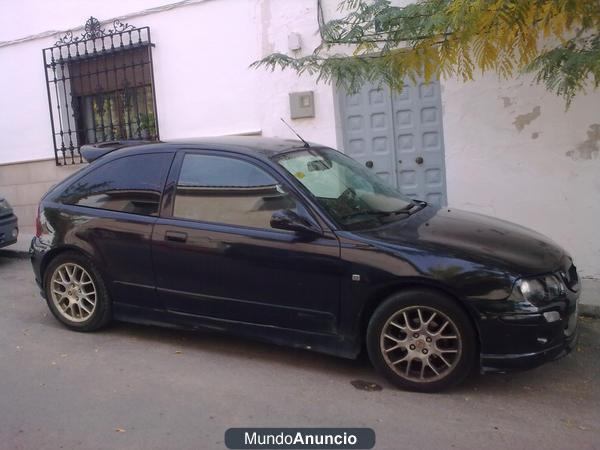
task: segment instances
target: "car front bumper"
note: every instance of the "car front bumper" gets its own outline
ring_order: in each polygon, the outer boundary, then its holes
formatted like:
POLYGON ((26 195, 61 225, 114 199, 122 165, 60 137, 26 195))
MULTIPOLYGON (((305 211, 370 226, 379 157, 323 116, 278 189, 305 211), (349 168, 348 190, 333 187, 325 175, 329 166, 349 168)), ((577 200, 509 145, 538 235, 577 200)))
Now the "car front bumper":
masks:
POLYGON ((0 218, 0 247, 4 247, 13 244, 17 242, 18 234, 18 219, 14 214, 10 214, 10 215, 0 218))
POLYGON ((482 331, 488 336, 487 345, 482 346, 481 361, 481 372, 506 372, 533 368, 550 361, 564 357, 576 346, 578 335, 578 301, 579 293, 570 293, 560 306, 556 305, 536 313, 516 314, 501 314, 494 316, 488 316, 486 320, 482 322, 482 331), (552 317, 551 322, 547 317, 552 317))
POLYGON ((578 335, 577 329, 571 336, 565 337, 561 343, 545 349, 535 352, 515 354, 506 354, 502 355, 492 354, 481 354, 481 371, 484 373, 501 373, 534 368, 551 361, 559 359, 570 353, 577 343, 578 335))

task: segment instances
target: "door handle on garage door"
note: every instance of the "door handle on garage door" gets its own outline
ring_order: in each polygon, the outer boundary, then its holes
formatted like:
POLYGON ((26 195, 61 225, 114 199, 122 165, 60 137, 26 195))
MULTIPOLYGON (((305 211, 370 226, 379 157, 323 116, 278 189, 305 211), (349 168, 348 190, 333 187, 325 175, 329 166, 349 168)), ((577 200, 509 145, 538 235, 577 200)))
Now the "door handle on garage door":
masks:
POLYGON ((165 240, 167 240, 177 242, 186 242, 187 238, 187 233, 174 231, 166 231, 165 234, 165 240))

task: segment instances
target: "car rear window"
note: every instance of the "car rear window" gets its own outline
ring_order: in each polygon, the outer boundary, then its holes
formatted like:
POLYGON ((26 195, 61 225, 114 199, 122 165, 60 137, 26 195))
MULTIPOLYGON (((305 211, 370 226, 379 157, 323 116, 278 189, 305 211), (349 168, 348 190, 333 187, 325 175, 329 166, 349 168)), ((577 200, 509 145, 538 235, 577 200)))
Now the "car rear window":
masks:
POLYGON ((99 209, 153 216, 158 215, 161 194, 172 156, 170 153, 154 153, 150 154, 134 155, 110 161, 94 169, 72 183, 59 195, 58 202, 99 209))

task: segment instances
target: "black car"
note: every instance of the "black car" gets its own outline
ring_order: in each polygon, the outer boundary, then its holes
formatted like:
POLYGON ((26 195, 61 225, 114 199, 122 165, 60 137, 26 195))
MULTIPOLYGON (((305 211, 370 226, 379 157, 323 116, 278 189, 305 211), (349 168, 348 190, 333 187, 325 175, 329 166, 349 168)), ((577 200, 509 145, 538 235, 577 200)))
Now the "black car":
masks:
POLYGON ((13 211, 12 207, 6 199, 0 197, 0 248, 11 245, 17 242, 18 234, 18 220, 13 211))
POLYGON ((474 366, 485 372, 529 368, 565 355, 575 345, 579 280, 571 257, 552 241, 529 229, 487 216, 431 205, 407 198, 348 156, 326 147, 285 140, 245 137, 233 137, 155 143, 127 146, 124 142, 81 149, 90 164, 49 191, 40 202, 36 234, 30 249, 35 277, 54 316, 71 329, 92 332, 114 319, 143 323, 219 330, 261 340, 353 358, 365 347, 375 368, 399 387, 421 391, 437 391, 461 381, 474 366))

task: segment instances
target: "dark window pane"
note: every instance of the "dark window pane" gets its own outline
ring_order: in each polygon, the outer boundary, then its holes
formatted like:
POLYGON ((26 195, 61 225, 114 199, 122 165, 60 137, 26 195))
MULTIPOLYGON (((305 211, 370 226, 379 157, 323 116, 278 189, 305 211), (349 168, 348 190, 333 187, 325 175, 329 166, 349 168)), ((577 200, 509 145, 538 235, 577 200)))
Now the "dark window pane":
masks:
POLYGON ((109 162, 99 167, 73 183, 63 193, 59 200, 65 203, 83 206, 146 215, 158 215, 160 197, 163 185, 172 155, 168 154, 148 154, 131 156, 109 162))
POLYGON ((146 47, 134 49, 124 49, 68 62, 68 78, 73 98, 73 110, 75 114, 79 144, 92 143, 114 140, 143 139, 153 141, 156 137, 156 121, 154 115, 154 110, 150 68, 150 53, 146 47))
POLYGON ((296 209, 296 203, 290 194, 284 191, 281 185, 272 177, 260 168, 248 162, 227 157, 187 154, 184 159, 175 197, 174 217, 258 228, 270 228, 270 220, 273 212, 282 209, 296 209))

